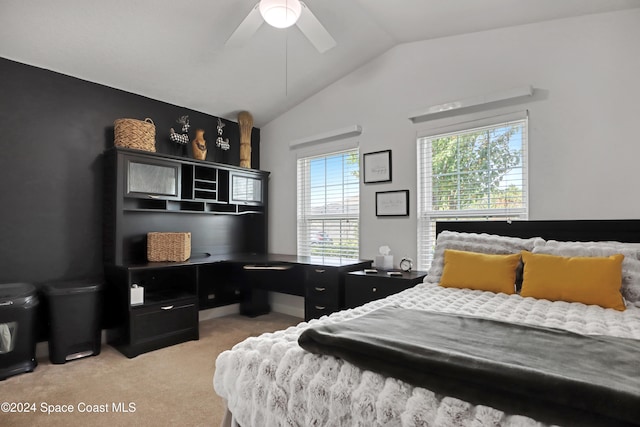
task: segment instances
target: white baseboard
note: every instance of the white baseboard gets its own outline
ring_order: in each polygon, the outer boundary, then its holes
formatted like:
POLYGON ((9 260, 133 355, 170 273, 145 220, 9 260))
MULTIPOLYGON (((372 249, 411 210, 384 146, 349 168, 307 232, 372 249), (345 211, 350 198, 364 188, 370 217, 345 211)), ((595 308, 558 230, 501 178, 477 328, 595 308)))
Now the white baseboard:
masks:
POLYGON ((233 304, 209 309, 199 310, 199 320, 200 322, 211 319, 239 313, 240 304, 236 303, 238 304, 233 304))
POLYGON ((304 318, 304 297, 271 292, 269 294, 269 299, 272 311, 300 318, 304 318))
MULTIPOLYGON (((304 299, 300 297, 276 293, 270 293, 269 297, 271 309, 274 312, 285 314, 296 317, 304 318, 304 299)), ((215 318, 239 313, 239 304, 234 304, 210 309, 201 310, 199 313, 199 321, 203 321, 215 318)))

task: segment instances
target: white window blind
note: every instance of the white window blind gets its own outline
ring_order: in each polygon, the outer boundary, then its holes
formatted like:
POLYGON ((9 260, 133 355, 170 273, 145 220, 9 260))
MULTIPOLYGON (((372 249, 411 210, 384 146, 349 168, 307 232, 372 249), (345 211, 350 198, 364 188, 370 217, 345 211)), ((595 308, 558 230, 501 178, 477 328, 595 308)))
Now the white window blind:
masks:
POLYGON ((300 158, 297 162, 297 253, 301 256, 318 256, 334 258, 355 259, 359 258, 359 149, 354 149, 317 156, 300 158))
POLYGON ((428 269, 432 260, 435 241, 435 225, 436 221, 527 219, 528 210, 527 149, 528 119, 523 118, 460 131, 418 138, 418 270, 428 269))

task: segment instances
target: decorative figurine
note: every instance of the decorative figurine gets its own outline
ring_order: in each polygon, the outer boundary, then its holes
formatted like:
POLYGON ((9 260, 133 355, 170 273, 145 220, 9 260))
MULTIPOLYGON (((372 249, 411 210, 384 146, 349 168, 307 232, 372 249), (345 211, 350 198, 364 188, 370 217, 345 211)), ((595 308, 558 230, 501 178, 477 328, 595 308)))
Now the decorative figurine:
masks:
POLYGON ((182 125, 182 133, 177 133, 172 127, 170 130, 170 140, 179 144, 183 145, 189 143, 188 131, 190 126, 189 121, 189 116, 185 115, 178 118, 176 122, 182 125))
POLYGON ((230 146, 228 138, 224 139, 222 138, 223 132, 223 127, 226 125, 220 120, 222 119, 218 118, 217 130, 218 136, 216 140, 216 146, 221 149, 227 151, 225 150, 229 150, 230 146))
POLYGON ((170 140, 175 143, 182 147, 182 154, 187 156, 187 145, 189 141, 188 131, 190 126, 189 121, 189 116, 185 115, 177 119, 176 122, 182 125, 182 133, 177 133, 172 127, 170 130, 170 140))
POLYGON ((206 142, 204 138, 204 133, 205 131, 201 129, 196 129, 196 136, 192 142, 193 156, 195 159, 202 160, 206 160, 207 151, 206 142))
POLYGON ((253 124, 253 119, 250 113, 246 111, 243 111, 238 114, 238 121, 240 129, 240 166, 242 167, 251 168, 251 135, 253 124))
POLYGON ((182 134, 176 133, 174 129, 172 127, 170 130, 170 140, 178 144, 183 145, 188 144, 189 140, 188 134, 182 134))

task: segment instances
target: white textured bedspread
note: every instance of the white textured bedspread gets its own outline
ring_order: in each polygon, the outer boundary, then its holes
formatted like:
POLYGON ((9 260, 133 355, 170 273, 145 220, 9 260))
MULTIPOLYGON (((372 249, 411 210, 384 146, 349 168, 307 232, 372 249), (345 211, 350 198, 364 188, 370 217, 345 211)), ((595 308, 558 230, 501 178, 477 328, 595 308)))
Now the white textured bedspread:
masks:
POLYGON ((309 325, 346 320, 390 304, 408 308, 485 317, 492 319, 564 329, 583 334, 600 334, 640 340, 640 309, 632 306, 623 312, 575 303, 557 302, 462 289, 445 288, 426 283, 381 300, 375 301, 358 308, 335 313, 329 316, 280 331, 250 338, 219 355, 214 376, 214 389, 225 400, 236 421, 242 426, 428 426, 526 426, 543 425, 534 420, 523 416, 509 414, 484 406, 475 406, 456 398, 437 395, 426 389, 412 386, 404 382, 359 369, 348 363, 336 358, 311 354, 300 348, 297 342, 299 336, 309 325))

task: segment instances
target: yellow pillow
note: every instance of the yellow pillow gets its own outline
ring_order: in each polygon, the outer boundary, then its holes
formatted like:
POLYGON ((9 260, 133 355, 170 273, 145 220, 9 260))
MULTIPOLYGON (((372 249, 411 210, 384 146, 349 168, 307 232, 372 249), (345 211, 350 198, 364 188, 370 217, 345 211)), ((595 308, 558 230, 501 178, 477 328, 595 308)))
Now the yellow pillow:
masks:
POLYGON ((447 249, 444 252, 444 266, 441 278, 440 285, 444 287, 461 288, 489 291, 496 293, 514 294, 515 290, 515 282, 516 270, 520 261, 520 254, 502 255, 487 254, 447 249))
POLYGON ((625 304, 620 291, 622 276, 622 263, 624 255, 618 254, 607 257, 567 257, 544 254, 534 254, 527 251, 522 251, 522 256, 524 263, 523 283, 520 295, 524 297, 531 297, 556 301, 577 302, 611 308, 621 311, 625 310, 625 304))

